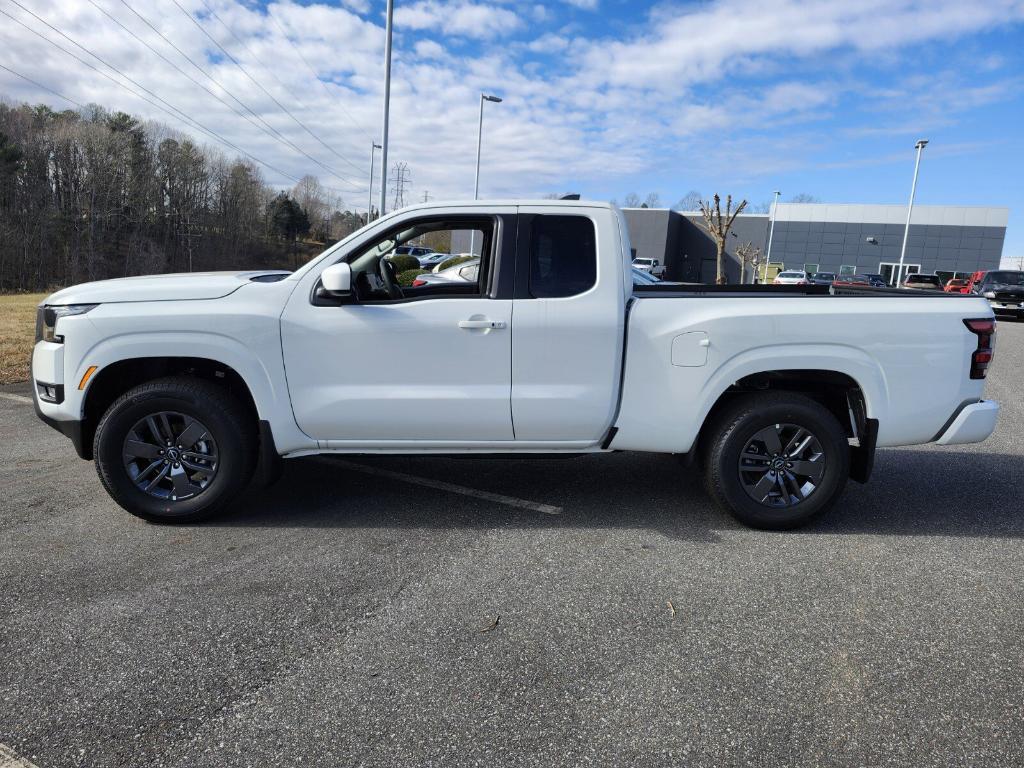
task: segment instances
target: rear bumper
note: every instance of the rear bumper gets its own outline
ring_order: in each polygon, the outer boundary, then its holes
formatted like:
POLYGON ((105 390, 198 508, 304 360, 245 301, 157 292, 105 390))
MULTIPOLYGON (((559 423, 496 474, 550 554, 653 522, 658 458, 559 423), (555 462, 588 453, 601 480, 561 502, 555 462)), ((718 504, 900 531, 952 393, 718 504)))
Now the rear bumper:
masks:
POLYGON ((994 431, 1000 408, 999 404, 993 401, 982 401, 965 406, 951 423, 942 433, 936 441, 939 445, 946 445, 976 443, 984 440, 994 431))

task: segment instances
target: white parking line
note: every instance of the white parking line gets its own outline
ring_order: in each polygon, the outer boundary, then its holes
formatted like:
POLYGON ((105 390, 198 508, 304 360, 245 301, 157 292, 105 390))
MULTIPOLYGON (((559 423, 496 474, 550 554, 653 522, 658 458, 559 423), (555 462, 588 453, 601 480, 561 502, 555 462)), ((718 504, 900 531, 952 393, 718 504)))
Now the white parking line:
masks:
MULTIPOLYGON (((20 403, 31 405, 33 404, 32 398, 10 393, 6 393, 0 392, 0 398, 20 403)), ((3 768, 3 764, 0 762, 0 768, 3 768)))
POLYGON ((483 491, 446 482, 364 465, 351 461, 322 457, 317 460, 326 465, 348 469, 403 482, 446 491, 510 506, 534 511, 549 515, 558 515, 563 511, 561 507, 539 503, 514 497, 483 491))
POLYGON ((35 764, 25 759, 18 756, 15 752, 5 745, 0 744, 0 768, 38 768, 35 764))

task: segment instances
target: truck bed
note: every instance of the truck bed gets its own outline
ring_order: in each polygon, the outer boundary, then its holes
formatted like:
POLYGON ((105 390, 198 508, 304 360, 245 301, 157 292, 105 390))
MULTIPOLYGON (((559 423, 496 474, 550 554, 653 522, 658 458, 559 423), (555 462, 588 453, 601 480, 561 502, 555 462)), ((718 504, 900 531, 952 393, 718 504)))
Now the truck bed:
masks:
POLYGON ((930 290, 887 287, 838 287, 823 285, 789 285, 755 284, 750 285, 728 284, 723 285, 707 284, 652 284, 648 285, 634 285, 633 292, 635 296, 645 298, 671 298, 705 296, 740 298, 745 296, 768 297, 807 297, 824 296, 879 297, 930 298, 943 297, 959 299, 978 298, 971 294, 961 294, 930 290))

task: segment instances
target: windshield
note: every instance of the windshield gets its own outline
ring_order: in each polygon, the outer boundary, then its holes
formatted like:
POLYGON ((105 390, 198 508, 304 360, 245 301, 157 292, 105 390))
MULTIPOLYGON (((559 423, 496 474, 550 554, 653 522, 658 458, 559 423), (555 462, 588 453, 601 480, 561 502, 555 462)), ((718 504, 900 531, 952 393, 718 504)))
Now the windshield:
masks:
POLYGON ((803 278, 805 275, 801 272, 783 272, 779 274, 779 278, 803 278))
POLYGON ((633 263, 646 266, 652 265, 653 261, 652 259, 642 258, 634 259, 633 263))
POLYGON ((1024 286, 1024 271, 996 271, 988 274, 985 281, 997 284, 1019 286, 1024 286))

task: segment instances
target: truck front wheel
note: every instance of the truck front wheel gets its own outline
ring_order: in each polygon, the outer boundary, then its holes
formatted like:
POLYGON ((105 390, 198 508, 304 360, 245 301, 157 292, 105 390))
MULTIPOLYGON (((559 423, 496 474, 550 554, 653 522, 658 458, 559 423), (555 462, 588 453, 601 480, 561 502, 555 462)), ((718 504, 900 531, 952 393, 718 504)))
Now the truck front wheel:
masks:
POLYGON ((704 440, 705 481, 708 492, 718 505, 742 522, 753 527, 772 530, 790 529, 803 525, 832 506, 843 490, 849 473, 849 445, 844 430, 831 412, 815 400, 799 393, 771 392, 740 396, 717 416, 704 440))
POLYGON ((258 438, 251 416, 226 389, 202 379, 185 377, 169 377, 140 384, 117 399, 104 414, 97 428, 94 443, 94 457, 100 481, 113 499, 128 512, 151 522, 193 522, 210 516, 243 490, 254 470, 258 438))

